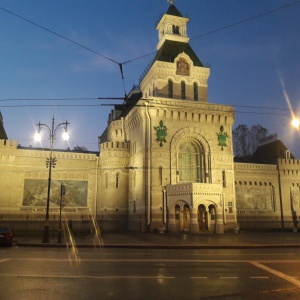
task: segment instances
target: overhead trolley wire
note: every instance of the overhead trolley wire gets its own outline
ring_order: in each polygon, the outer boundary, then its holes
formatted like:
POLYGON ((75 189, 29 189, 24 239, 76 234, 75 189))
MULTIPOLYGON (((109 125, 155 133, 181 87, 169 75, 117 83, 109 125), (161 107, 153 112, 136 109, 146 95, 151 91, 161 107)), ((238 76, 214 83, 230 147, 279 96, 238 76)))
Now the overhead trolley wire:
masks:
MULTIPOLYGON (((59 37, 80 47, 104 58, 118 65, 119 67, 122 79, 125 97, 127 97, 125 86, 124 78, 123 65, 130 63, 148 56, 157 53, 157 50, 152 52, 133 59, 122 62, 119 62, 90 48, 84 45, 62 35, 37 23, 32 21, 13 12, 0 6, 0 9, 14 16, 23 20, 46 31, 59 37)), ((269 14, 274 13, 280 10, 285 9, 300 3, 300 0, 293 2, 271 10, 266 12, 261 13, 256 15, 239 21, 231 24, 226 25, 208 32, 194 37, 190 38, 190 40, 194 40, 226 29, 236 26, 241 24, 261 17, 269 14)))
POLYGON ((6 9, 2 7, 0 7, 0 9, 10 14, 27 22, 44 30, 59 37, 80 47, 91 52, 100 56, 118 65, 119 65, 121 73, 123 84, 124 92, 126 96, 126 94, 124 81, 124 77, 122 67, 122 63, 118 62, 115 60, 92 49, 77 42, 58 33, 34 22, 13 12, 6 9))

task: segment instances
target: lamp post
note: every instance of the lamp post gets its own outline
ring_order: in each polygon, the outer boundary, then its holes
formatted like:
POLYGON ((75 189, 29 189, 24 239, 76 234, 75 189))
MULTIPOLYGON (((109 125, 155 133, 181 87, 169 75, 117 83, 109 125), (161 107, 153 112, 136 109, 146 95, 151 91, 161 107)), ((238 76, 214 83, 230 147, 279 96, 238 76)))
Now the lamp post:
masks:
POLYGON ((64 140, 68 140, 69 138, 68 130, 67 128, 70 123, 68 121, 58 124, 55 128, 54 121, 54 117, 53 115, 51 127, 45 124, 39 122, 37 125, 38 126, 37 131, 35 135, 35 140, 37 141, 41 141, 41 130, 46 127, 49 131, 50 154, 50 156, 46 160, 46 167, 49 168, 48 179, 47 201, 46 210, 45 223, 43 237, 42 243, 49 243, 49 209, 50 199, 51 181, 51 177, 52 167, 54 168, 56 164, 56 158, 53 158, 53 147, 55 140, 55 136, 56 132, 59 128, 63 128, 64 131, 62 136, 64 140))
POLYGON ((65 194, 66 189, 65 184, 64 186, 61 182, 60 198, 60 207, 59 212, 60 210, 59 217, 59 224, 58 239, 58 243, 61 243, 61 235, 62 219, 62 209, 64 206, 63 201, 63 197, 65 194))

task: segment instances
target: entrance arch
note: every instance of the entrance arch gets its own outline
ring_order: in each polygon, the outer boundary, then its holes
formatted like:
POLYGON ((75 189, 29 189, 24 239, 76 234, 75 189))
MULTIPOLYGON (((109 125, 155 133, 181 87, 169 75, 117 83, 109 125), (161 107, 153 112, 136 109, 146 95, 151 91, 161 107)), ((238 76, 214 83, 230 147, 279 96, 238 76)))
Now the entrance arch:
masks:
POLYGON ((201 203, 198 207, 198 218, 199 230, 202 231, 207 231, 207 230, 215 232, 216 228, 215 229, 216 219, 216 206, 213 204, 208 205, 208 208, 206 205, 202 204, 201 203))
POLYGON ((189 231, 190 229, 190 209, 189 205, 185 203, 180 203, 182 204, 176 204, 175 207, 175 229, 177 232, 180 231, 189 231))
POLYGON ((209 212, 209 221, 208 219, 209 225, 209 229, 214 232, 216 232, 216 209, 215 205, 211 204, 210 204, 208 208, 209 212))
POLYGON ((206 206, 202 204, 198 206, 198 218, 199 230, 202 231, 208 230, 208 224, 207 215, 206 206))

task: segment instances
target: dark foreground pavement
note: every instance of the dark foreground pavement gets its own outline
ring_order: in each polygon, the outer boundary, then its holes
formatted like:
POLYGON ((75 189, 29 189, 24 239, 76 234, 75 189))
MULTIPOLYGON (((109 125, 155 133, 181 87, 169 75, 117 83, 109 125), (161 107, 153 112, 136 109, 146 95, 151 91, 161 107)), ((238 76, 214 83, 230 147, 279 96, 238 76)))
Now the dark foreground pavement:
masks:
POLYGON ((249 232, 231 233, 226 233, 222 235, 209 233, 197 235, 190 234, 150 233, 105 233, 98 236, 88 235, 90 236, 75 236, 63 237, 61 244, 57 242, 57 237, 51 237, 49 243, 42 243, 42 237, 15 237, 14 245, 21 247, 71 247, 75 246, 79 248, 90 248, 94 247, 101 248, 128 248, 177 249, 223 249, 270 248, 300 248, 300 233, 286 232, 258 233, 249 232))

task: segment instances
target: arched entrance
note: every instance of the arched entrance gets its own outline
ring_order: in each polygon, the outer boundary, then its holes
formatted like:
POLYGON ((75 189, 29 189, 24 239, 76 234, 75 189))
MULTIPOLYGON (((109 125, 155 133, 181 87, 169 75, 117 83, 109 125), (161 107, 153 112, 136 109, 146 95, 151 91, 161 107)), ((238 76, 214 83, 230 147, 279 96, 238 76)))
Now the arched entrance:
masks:
POLYGON ((205 231, 209 230, 215 232, 216 216, 216 208, 214 204, 210 204, 208 207, 208 208, 203 204, 202 204, 198 206, 198 218, 199 230, 201 231, 205 231))
POLYGON ((202 231, 208 230, 208 224, 207 215, 206 206, 202 204, 198 206, 198 218, 199 230, 202 231))
POLYGON ((188 204, 181 204, 183 205, 176 204, 175 207, 175 225, 176 231, 189 231, 190 229, 190 209, 188 204))
POLYGON ((186 203, 183 208, 183 223, 182 230, 185 231, 189 231, 190 229, 190 210, 188 205, 186 203))
POLYGON ((216 226, 215 228, 216 220, 216 209, 215 205, 211 204, 208 208, 209 212, 209 229, 214 232, 216 231, 216 226))

